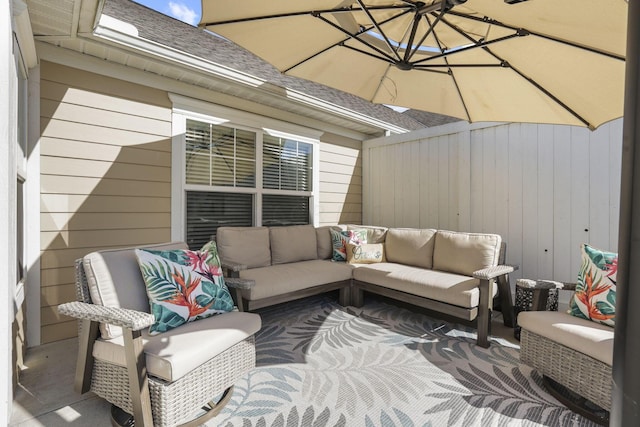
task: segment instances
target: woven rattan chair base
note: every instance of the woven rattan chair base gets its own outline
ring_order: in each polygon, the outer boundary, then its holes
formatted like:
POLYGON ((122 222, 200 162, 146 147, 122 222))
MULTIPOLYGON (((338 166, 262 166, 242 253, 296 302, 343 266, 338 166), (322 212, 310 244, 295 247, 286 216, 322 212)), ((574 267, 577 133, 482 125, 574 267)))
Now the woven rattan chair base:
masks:
POLYGON ((607 411, 611 410, 612 367, 602 362, 547 338, 523 329, 521 335, 520 361, 531 366, 543 375, 553 380, 569 390, 581 396, 607 411))
MULTIPOLYGON (((198 416, 197 411, 232 386, 237 379, 255 366, 255 341, 253 335, 230 348, 179 379, 171 383, 149 376, 149 386, 154 426, 173 426, 185 423, 198 416), (198 383, 198 387, 193 386, 198 383)), ((128 413, 132 413, 133 409, 129 394, 129 380, 126 368, 95 359, 91 389, 94 393, 128 413)))
MULTIPOLYGON (((198 427, 205 423, 212 418, 221 412, 230 400, 233 393, 234 387, 232 386, 225 391, 217 402, 213 401, 209 402, 206 406, 202 408, 202 414, 198 416, 194 419, 186 423, 182 424, 177 427, 198 427)), ((111 409, 111 425, 114 427, 135 427, 135 420, 133 415, 112 404, 111 409)))
POLYGON ((609 412, 599 407, 583 397, 578 395, 547 376, 543 376, 543 383, 548 392, 560 402, 575 412, 601 425, 605 426, 609 426, 609 412))

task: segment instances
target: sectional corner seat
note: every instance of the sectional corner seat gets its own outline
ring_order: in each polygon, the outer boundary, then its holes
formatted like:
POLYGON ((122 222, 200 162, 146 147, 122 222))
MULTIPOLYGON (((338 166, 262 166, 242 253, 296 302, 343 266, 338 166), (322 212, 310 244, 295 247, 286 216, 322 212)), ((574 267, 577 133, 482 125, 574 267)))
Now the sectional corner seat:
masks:
POLYGON ((352 225, 324 226, 298 225, 274 227, 218 227, 216 238, 221 261, 230 276, 244 279, 254 285, 241 289, 235 289, 236 305, 242 310, 251 310, 333 290, 339 290, 339 302, 343 305, 362 306, 364 291, 378 294, 416 305, 467 321, 477 321, 478 344, 487 347, 494 298, 499 291, 505 325, 512 326, 512 304, 508 275, 515 267, 499 264, 504 258, 504 245, 499 234, 468 233, 429 229, 393 228, 352 225), (366 229, 367 243, 382 243, 384 255, 382 262, 366 264, 356 264, 332 261, 333 248, 330 229, 366 229))

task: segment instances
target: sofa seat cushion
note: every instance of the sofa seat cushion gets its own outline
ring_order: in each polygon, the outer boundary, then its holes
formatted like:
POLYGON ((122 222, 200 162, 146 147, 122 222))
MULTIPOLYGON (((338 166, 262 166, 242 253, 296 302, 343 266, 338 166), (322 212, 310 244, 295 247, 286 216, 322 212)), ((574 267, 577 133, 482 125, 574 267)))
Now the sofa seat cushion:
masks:
POLYGON ((243 299, 252 300, 258 300, 320 285, 341 281, 350 280, 352 268, 349 264, 324 260, 312 260, 286 264, 279 264, 264 268, 257 268, 240 271, 240 277, 244 279, 250 279, 255 281, 255 286, 247 290, 242 290, 243 299))
MULTIPOLYGON (((256 314, 235 311, 185 324, 162 334, 151 336, 145 330, 142 336, 148 374, 168 381, 173 382, 224 351, 230 347, 242 341, 257 332, 261 326, 261 317, 256 314)), ((100 339, 95 341, 92 355, 97 359, 102 360, 125 367, 124 338, 120 336, 109 340, 100 339)))
MULTIPOLYGON (((479 280, 467 276, 393 263, 382 263, 378 264, 362 265, 353 270, 353 279, 377 285, 442 302, 466 308, 473 308, 478 306, 479 300, 479 280)), ((493 294, 497 293, 495 285, 493 294)))
POLYGON ((517 320, 519 326, 526 330, 559 343, 612 366, 613 352, 614 328, 585 319, 576 317, 563 312, 531 311, 529 312, 519 312, 517 320))

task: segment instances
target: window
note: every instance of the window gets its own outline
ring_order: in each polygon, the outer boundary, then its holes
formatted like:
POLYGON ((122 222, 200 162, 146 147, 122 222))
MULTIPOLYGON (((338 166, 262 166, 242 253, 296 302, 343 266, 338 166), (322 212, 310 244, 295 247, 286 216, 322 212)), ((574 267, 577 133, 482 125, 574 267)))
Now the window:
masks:
POLYGON ((184 238, 190 248, 197 249, 214 237, 218 226, 269 226, 313 223, 314 177, 314 159, 317 155, 317 139, 269 129, 256 122, 255 117, 247 119, 248 124, 240 124, 195 113, 177 113, 174 108, 174 124, 177 129, 182 122, 184 138, 179 138, 183 177, 178 196, 182 199, 184 238))

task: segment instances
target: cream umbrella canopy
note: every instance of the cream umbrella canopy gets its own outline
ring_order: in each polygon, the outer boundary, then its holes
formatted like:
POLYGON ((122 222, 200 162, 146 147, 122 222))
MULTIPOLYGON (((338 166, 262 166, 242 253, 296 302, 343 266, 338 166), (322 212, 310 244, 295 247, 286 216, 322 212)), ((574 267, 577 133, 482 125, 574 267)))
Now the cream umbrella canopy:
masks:
POLYGON ((354 94, 373 102, 395 105, 458 117, 470 122, 498 121, 565 124, 586 126, 592 129, 623 114, 627 4, 625 0, 533 0, 523 2, 495 0, 355 0, 256 1, 204 0, 200 26, 231 40, 269 62, 286 74, 310 80, 354 94))

